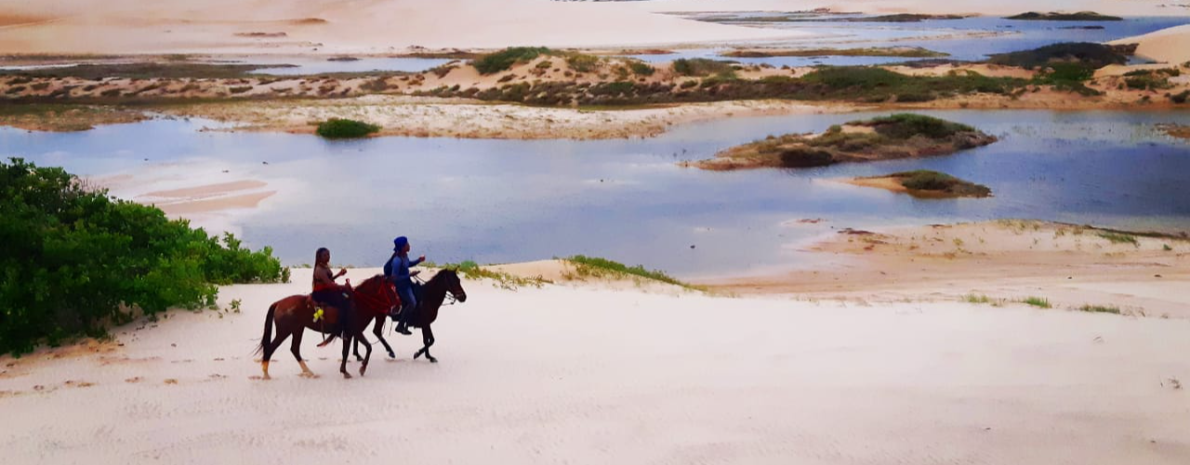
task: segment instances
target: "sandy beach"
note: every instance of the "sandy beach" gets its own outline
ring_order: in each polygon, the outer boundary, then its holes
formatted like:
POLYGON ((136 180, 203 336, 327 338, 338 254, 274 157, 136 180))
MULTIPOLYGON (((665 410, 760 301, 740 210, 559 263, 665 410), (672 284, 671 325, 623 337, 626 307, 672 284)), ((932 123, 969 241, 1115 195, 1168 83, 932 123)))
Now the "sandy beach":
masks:
MULTIPOLYGON (((262 382, 252 355, 268 303, 307 288, 308 272, 297 271, 292 284, 224 287, 220 307, 240 299, 242 312, 175 312, 157 322, 139 322, 117 330, 113 341, 0 360, 0 405, 9 420, 0 429, 0 442, 10 463, 220 463, 239 461, 324 463, 328 460, 369 461, 396 458, 424 463, 494 462, 545 463, 800 463, 1182 464, 1190 451, 1186 389, 1190 322, 1002 306, 905 302, 877 306, 771 298, 722 298, 567 285, 504 291, 481 282, 467 282, 468 303, 444 309, 436 327, 438 364, 409 360, 417 338, 387 337, 398 348, 398 360, 376 361, 365 377, 343 381, 335 371, 338 347, 317 349, 308 337, 302 352, 321 379, 303 379, 289 352, 281 351, 271 370, 275 380, 262 382)), ((348 276, 356 282, 377 270, 353 270, 348 276)))

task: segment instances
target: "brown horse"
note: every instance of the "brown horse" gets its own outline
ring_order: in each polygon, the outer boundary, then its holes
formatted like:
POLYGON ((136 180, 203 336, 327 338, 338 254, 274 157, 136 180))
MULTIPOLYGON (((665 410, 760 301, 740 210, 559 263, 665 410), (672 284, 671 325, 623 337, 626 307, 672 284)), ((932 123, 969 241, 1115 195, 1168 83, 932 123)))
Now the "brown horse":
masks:
MULTIPOLYGON (((339 332, 342 309, 322 305, 322 312, 316 320, 317 307, 308 295, 293 295, 280 300, 271 305, 267 313, 261 343, 257 350, 263 351, 262 368, 264 379, 271 379, 268 372, 269 362, 274 352, 289 336, 293 336, 291 351, 301 366, 302 376, 313 377, 300 353, 300 346, 304 330, 308 328, 331 336, 319 346, 327 345, 339 332), (277 335, 273 336, 274 323, 277 328, 277 335)), ((346 368, 350 345, 354 340, 361 341, 367 350, 360 371, 361 377, 365 373, 372 350, 362 332, 377 314, 385 315, 400 302, 385 276, 376 276, 365 281, 355 289, 345 288, 356 308, 345 311, 355 311, 353 328, 348 328, 343 343, 340 371, 346 379, 351 377, 346 368)))

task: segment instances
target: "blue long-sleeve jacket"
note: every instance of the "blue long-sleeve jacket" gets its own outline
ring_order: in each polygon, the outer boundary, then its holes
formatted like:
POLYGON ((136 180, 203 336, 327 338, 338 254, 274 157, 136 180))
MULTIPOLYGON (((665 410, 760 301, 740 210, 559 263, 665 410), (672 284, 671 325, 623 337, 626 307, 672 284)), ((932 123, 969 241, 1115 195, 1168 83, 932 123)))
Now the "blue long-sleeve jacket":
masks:
POLYGON ((392 258, 391 263, 391 273, 388 278, 397 286, 398 290, 402 290, 412 287, 412 282, 410 272, 410 268, 418 265, 422 262, 419 260, 410 260, 407 255, 397 255, 392 258))

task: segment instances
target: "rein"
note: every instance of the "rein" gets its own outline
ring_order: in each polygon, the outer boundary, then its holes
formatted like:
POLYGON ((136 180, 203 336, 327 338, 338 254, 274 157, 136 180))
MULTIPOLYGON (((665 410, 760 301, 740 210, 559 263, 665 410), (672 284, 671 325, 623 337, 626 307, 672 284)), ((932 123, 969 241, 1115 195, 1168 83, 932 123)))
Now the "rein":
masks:
MULTIPOLYGON (((444 292, 444 300, 441 306, 447 306, 454 305, 458 303, 458 301, 454 294, 448 289, 444 292)), ((419 276, 412 276, 413 279, 424 287, 424 286, 428 285, 428 282, 424 280, 419 276)))

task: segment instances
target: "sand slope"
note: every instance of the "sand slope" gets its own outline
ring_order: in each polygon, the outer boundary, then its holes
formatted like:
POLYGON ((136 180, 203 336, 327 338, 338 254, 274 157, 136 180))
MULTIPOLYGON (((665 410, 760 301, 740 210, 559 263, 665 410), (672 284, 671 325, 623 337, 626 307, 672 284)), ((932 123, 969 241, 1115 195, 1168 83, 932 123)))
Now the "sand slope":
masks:
POLYGON ((632 5, 554 2, 546 0, 437 0, 433 2, 414 0, 259 0, 247 2, 235 0, 163 0, 146 5, 136 0, 49 0, 36 2, 2 0, 0 10, 13 17, 16 24, 0 28, 0 53, 64 52, 134 53, 139 52, 213 52, 258 51, 379 53, 403 50, 413 45, 429 47, 499 47, 517 45, 584 46, 631 44, 654 44, 787 37, 796 33, 695 22, 671 16, 653 14, 632 5), (257 38, 236 36, 253 32, 286 35, 282 37, 257 38))
MULTIPOLYGON (((177 313, 151 327, 118 330, 119 345, 62 352, 62 358, 39 355, 18 360, 0 359, 1 446, 7 463, 170 464, 259 463, 313 464, 396 460, 413 463, 885 464, 889 463, 1042 464, 1184 464, 1190 455, 1190 389, 1174 389, 1171 377, 1190 382, 1190 321, 1146 319, 1005 307, 902 303, 870 307, 760 299, 719 299, 565 287, 503 291, 468 281, 469 302, 445 309, 436 328, 438 365, 409 360, 416 339, 394 337, 401 359, 376 362, 365 378, 342 380, 334 373, 336 348, 316 349, 308 336, 303 352, 322 379, 302 379, 290 354, 281 352, 270 382, 249 379, 260 372, 251 355, 269 301, 306 288, 308 272, 294 276, 300 284, 225 287, 220 303, 242 298, 244 314, 177 313)), ((350 275, 356 282, 375 270, 356 271, 350 275)))
POLYGON ((1173 64, 1179 64, 1190 61, 1190 25, 1176 27, 1162 30, 1139 36, 1119 40, 1112 43, 1129 44, 1134 43, 1139 44, 1136 53, 1155 60, 1173 64))

